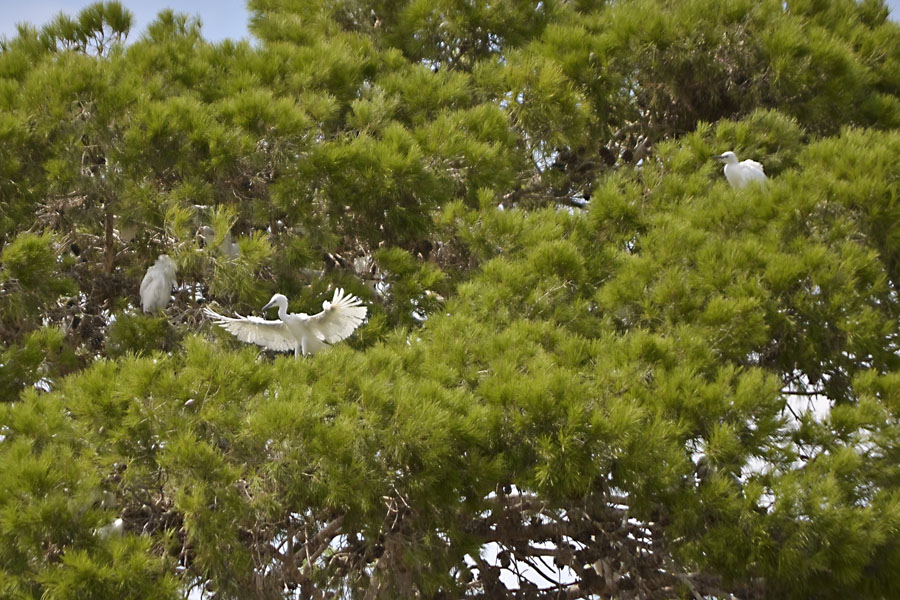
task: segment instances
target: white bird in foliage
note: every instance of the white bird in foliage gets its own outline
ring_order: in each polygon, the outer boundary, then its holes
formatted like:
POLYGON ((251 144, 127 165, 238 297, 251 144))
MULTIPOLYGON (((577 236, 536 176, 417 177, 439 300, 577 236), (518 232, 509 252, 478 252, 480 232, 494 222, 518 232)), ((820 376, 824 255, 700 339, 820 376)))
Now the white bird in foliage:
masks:
POLYGON ((148 269, 140 285, 140 294, 142 310, 146 313, 154 313, 164 309, 169 303, 172 287, 176 281, 176 269, 175 264, 167 254, 161 254, 155 264, 148 269))
POLYGON ((749 159, 739 162, 737 157, 734 152, 730 151, 712 157, 725 163, 724 173, 729 183, 733 188, 742 189, 752 182, 766 183, 767 178, 764 172, 763 167, 760 163, 749 159))
MULTIPOLYGON (((225 257, 230 259, 235 258, 241 253, 239 247, 234 241, 230 231, 226 231, 222 241, 218 248, 218 252, 225 257)), ((207 225, 202 225, 198 232, 207 245, 210 246, 216 241, 216 234, 214 229, 207 225)))
POLYGON ((288 300, 283 294, 275 294, 262 310, 277 306, 279 320, 268 320, 251 316, 225 317, 205 307, 204 312, 219 325, 242 341, 256 344, 265 348, 278 351, 293 351, 296 357, 315 353, 348 337, 366 318, 367 309, 359 298, 345 293, 343 289, 336 289, 331 301, 323 301, 323 311, 314 315, 287 312, 288 300))
POLYGON ((106 538, 121 535, 124 531, 124 520, 121 518, 117 518, 112 522, 95 530, 96 535, 102 538, 106 538))

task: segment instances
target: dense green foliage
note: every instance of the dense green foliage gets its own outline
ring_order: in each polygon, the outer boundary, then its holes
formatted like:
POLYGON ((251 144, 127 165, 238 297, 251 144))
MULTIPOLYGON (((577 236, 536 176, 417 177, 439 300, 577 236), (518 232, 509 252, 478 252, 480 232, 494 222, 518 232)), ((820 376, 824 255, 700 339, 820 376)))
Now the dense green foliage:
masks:
POLYGON ((177 598, 199 590, 218 598, 340 597, 888 598, 900 596, 900 63, 900 31, 880 0, 513 1, 249 0, 252 42, 205 42, 198 22, 169 11, 130 39, 131 14, 116 2, 101 2, 0 43, 0 596, 14 598, 177 598), (200 308, 211 299, 230 312, 255 313, 275 290, 309 313, 334 286, 350 289, 369 305, 369 321, 343 344, 303 361, 242 346, 204 321, 200 308), (178 263, 178 286, 163 316, 141 315, 137 293, 143 273, 164 252, 178 263), (765 164, 767 186, 732 190, 711 155, 730 149, 765 164), (228 231, 236 237, 237 257, 219 250, 228 231), (196 234, 203 224, 217 232, 211 243, 196 234))

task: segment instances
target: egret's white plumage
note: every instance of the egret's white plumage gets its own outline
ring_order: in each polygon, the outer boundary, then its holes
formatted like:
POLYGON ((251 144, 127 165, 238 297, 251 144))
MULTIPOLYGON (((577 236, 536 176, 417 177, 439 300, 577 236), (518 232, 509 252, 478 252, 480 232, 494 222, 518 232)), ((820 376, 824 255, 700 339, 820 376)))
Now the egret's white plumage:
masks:
POLYGON ((154 265, 148 269, 140 285, 140 294, 142 310, 146 313, 155 313, 165 308, 170 300, 172 287, 176 281, 176 265, 168 255, 162 253, 154 265))
POLYGON ((712 157, 725 163, 724 173, 729 183, 733 188, 742 189, 752 182, 766 183, 767 178, 764 172, 763 167, 760 163, 749 159, 739 162, 737 157, 734 152, 729 151, 722 154, 712 157))
POLYGON ((95 530, 96 535, 102 538, 106 538, 121 535, 124 531, 124 520, 121 518, 117 518, 112 522, 95 530))
MULTIPOLYGON (((226 231, 222 241, 218 247, 218 252, 222 255, 229 259, 237 257, 240 253, 240 249, 234 241, 230 231, 226 231)), ((202 225, 198 232, 208 246, 212 246, 216 239, 216 234, 214 229, 207 225, 202 225)))
POLYGON ((367 309, 359 298, 345 293, 343 289, 336 289, 331 301, 323 301, 323 311, 314 315, 287 312, 288 300, 283 294, 275 294, 262 310, 277 306, 279 320, 268 320, 251 316, 225 317, 205 307, 204 312, 218 324, 242 341, 256 344, 271 350, 282 351, 294 351, 295 356, 313 354, 351 335, 366 317, 367 309))

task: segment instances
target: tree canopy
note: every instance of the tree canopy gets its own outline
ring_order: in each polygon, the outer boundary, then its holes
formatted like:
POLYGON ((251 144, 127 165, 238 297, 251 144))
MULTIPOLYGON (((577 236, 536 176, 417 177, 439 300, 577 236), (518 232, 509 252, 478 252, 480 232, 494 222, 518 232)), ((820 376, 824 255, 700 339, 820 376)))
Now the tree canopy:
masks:
POLYGON ((120 2, 100 2, 0 42, 0 596, 25 599, 252 598, 888 598, 900 596, 900 50, 900 30, 881 0, 539 0, 248 0, 251 40, 209 43, 195 18, 165 10, 141 33, 120 2), (242 345, 204 319, 203 306, 252 315, 276 291, 291 299, 291 311, 311 312, 338 286, 366 300, 369 319, 351 338, 302 361, 242 345), (145 271, 164 252, 179 268, 172 301, 162 315, 143 315, 137 290, 145 271), (727 150, 763 163, 768 184, 732 190, 712 156, 727 150))

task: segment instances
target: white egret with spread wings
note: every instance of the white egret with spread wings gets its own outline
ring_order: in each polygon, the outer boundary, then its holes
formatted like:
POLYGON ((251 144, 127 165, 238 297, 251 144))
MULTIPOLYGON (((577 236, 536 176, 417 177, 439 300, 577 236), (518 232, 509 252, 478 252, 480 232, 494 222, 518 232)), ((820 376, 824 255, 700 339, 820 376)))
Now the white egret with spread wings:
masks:
POLYGON ((312 354, 344 339, 353 333, 366 317, 367 309, 358 297, 345 293, 343 289, 336 289, 331 301, 323 301, 323 311, 313 315, 287 312, 288 300, 283 294, 275 294, 262 310, 266 310, 274 306, 278 307, 278 320, 271 320, 250 316, 225 317, 205 307, 204 313, 220 326, 242 341, 255 344, 271 350, 282 351, 293 351, 296 356, 312 354))

